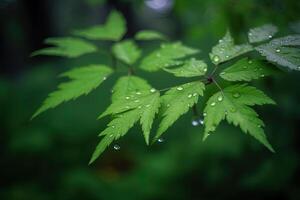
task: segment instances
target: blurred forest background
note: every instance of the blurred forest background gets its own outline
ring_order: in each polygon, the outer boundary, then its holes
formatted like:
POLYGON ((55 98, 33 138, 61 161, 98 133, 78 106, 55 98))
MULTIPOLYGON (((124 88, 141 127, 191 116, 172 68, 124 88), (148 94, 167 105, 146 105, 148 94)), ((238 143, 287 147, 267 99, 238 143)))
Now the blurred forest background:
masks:
MULTIPOLYGON (((239 42, 245 41, 247 30, 252 27, 266 23, 273 23, 279 26, 282 34, 291 33, 290 23, 300 20, 300 0, 292 0, 140 0, 0 0, 0 134, 0 200, 41 200, 78 199, 91 200, 98 199, 121 200, 188 199, 219 200, 224 199, 282 199, 300 200, 300 194, 300 135, 300 92, 299 87, 300 73, 288 72, 282 75, 255 82, 258 87, 262 89, 278 103, 277 107, 267 106, 258 110, 266 124, 266 134, 278 153, 273 154, 252 138, 242 133, 239 129, 224 123, 218 128, 216 133, 205 142, 201 142, 203 128, 191 126, 192 113, 188 113, 164 134, 164 142, 146 147, 140 128, 135 128, 125 137, 118 142, 121 148, 117 151, 110 147, 95 164, 88 166, 88 161, 99 139, 96 135, 105 128, 107 120, 97 121, 96 117, 109 104, 111 86, 116 78, 112 78, 88 96, 63 105, 46 113, 32 121, 28 120, 49 92, 54 90, 60 81, 56 76, 67 69, 90 63, 105 63, 109 59, 101 54, 93 54, 74 59, 65 59, 44 56, 29 58, 31 52, 43 47, 43 40, 48 37, 59 36, 67 36, 74 29, 102 23, 110 10, 116 9, 122 12, 128 21, 128 32, 126 37, 132 37, 139 29, 154 29, 164 33, 174 40, 182 40, 185 44, 203 50, 199 57, 208 60, 210 49, 229 27, 239 42)), ((177 83, 172 76, 162 72, 152 75, 139 71, 137 72, 157 88, 171 86, 177 83)), ((199 110, 203 109, 205 101, 200 99, 199 110)), ((295 31, 299 31, 299 27, 293 27, 295 31)))

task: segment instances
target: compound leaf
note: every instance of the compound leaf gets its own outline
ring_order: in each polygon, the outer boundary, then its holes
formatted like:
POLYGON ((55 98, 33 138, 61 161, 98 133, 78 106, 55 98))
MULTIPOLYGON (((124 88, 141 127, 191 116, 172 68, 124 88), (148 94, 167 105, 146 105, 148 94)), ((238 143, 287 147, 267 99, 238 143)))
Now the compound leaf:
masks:
POLYGON ((142 30, 135 34, 135 39, 138 40, 166 40, 166 36, 165 36, 162 34, 156 31, 150 30, 142 30))
POLYGON ((215 131, 216 128, 222 120, 226 119, 228 123, 233 124, 236 126, 240 126, 243 132, 248 133, 258 140, 260 142, 266 146, 270 151, 274 152, 273 148, 268 141, 266 137, 263 129, 264 123, 258 118, 258 114, 249 106, 257 105, 272 104, 276 104, 273 100, 268 97, 262 92, 253 87, 249 86, 245 84, 239 84, 225 88, 223 92, 219 92, 213 95, 208 101, 204 111, 205 113, 205 117, 204 121, 205 127, 204 140, 208 137, 211 132, 215 131))
POLYGON ((220 75, 223 79, 230 81, 250 81, 254 79, 264 78, 262 77, 268 76, 274 73, 274 69, 273 71, 267 64, 262 61, 258 60, 251 60, 247 58, 243 58, 221 72, 220 75))
POLYGON ((181 64, 182 62, 175 60, 178 59, 183 58, 187 56, 192 55, 200 51, 197 50, 186 46, 179 42, 173 42, 175 43, 162 44, 160 48, 151 53, 142 60, 141 64, 141 68, 147 71, 156 71, 163 68, 181 64))
POLYGON ((62 74, 63 77, 67 77, 72 80, 68 81, 70 82, 62 83, 59 85, 57 90, 49 94, 49 95, 43 103, 41 107, 36 111, 32 117, 33 118, 45 111, 51 108, 53 108, 64 102, 77 98, 82 95, 86 95, 94 89, 98 87, 112 72, 112 69, 106 66, 102 65, 91 65, 89 66, 74 69, 62 74))
POLYGON ((78 57, 85 54, 91 53, 97 51, 97 47, 91 43, 87 41, 78 38, 66 37, 63 37, 59 38, 49 38, 45 40, 45 44, 52 45, 55 47, 50 47, 38 50, 32 53, 31 56, 42 55, 58 56, 65 57, 73 58, 78 57))
POLYGON ((81 30, 77 30, 72 33, 76 35, 87 38, 87 39, 98 40, 104 40, 119 41, 124 35, 126 31, 126 22, 123 16, 120 12, 116 11, 112 11, 108 17, 107 21, 102 25, 98 25, 88 28, 81 30))
POLYGON ((135 43, 134 41, 130 40, 124 40, 124 41, 117 43, 112 47, 112 50, 115 57, 127 64, 130 65, 134 64, 140 56, 141 55, 141 51, 135 43))
POLYGON ((253 48, 252 46, 248 44, 236 45, 235 46, 234 41, 229 31, 227 31, 226 35, 221 39, 220 39, 218 44, 212 48, 212 52, 209 54, 210 58, 215 65, 216 63, 216 65, 229 60, 243 54, 253 50, 253 48))
POLYGON ((300 70, 300 35, 291 35, 271 40, 268 44, 263 44, 255 48, 257 51, 269 61, 277 64, 292 70, 300 70))
POLYGON ((249 30, 248 34, 248 38, 250 43, 255 43, 265 41, 272 38, 278 31, 278 28, 275 26, 271 24, 267 24, 265 25, 251 29, 249 30))
POLYGON ((203 92, 205 88, 205 86, 202 82, 196 81, 198 82, 194 82, 181 85, 182 86, 175 87, 166 92, 162 97, 162 112, 163 118, 159 126, 155 139, 157 139, 175 122, 178 118, 189 110, 192 106, 198 102, 198 98, 199 96, 203 96, 203 92))
POLYGON ((174 76, 179 77, 192 77, 201 76, 205 75, 205 74, 207 70, 207 65, 204 61, 200 60, 197 60, 193 58, 192 58, 189 60, 185 61, 183 65, 181 67, 175 68, 164 68, 164 70, 170 73, 174 74, 174 76))

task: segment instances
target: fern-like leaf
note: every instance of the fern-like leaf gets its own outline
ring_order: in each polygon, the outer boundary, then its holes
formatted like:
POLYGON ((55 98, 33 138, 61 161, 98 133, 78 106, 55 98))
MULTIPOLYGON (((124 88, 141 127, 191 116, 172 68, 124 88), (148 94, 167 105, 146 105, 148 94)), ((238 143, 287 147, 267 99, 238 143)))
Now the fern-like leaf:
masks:
POLYGON ((162 97, 162 112, 163 118, 159 126, 155 139, 157 139, 175 122, 178 118, 189 110, 192 106, 198 102, 198 100, 199 96, 203 96, 203 92, 205 88, 205 85, 201 82, 197 81, 197 82, 188 83, 177 87, 175 87, 166 92, 162 97))
POLYGON ((265 41, 270 39, 278 32, 278 28, 275 26, 271 24, 267 24, 265 25, 251 29, 249 30, 248 34, 248 38, 250 43, 255 43, 265 41))
POLYGON ((200 51, 197 50, 186 46, 185 46, 179 42, 175 42, 175 43, 162 44, 160 48, 151 53, 142 60, 140 67, 145 70, 148 71, 155 71, 168 67, 181 64, 182 62, 175 60, 178 59, 183 58, 187 56, 192 55, 200 51))
POLYGON ((140 56, 141 55, 141 51, 138 47, 133 40, 124 40, 124 41, 117 43, 112 47, 113 55, 114 53, 115 57, 127 64, 130 65, 134 64, 140 56))
POLYGON ((239 84, 225 88, 223 92, 219 92, 215 94, 209 99, 205 108, 205 120, 204 118, 205 127, 204 140, 208 137, 210 133, 214 131, 221 121, 225 119, 236 126, 240 126, 243 132, 248 133, 258 140, 260 142, 266 146, 270 151, 274 151, 272 147, 265 136, 263 128, 264 124, 258 117, 258 114, 249 106, 269 104, 274 104, 276 103, 262 92, 253 87, 249 86, 245 84, 239 84))
POLYGON ((257 51, 269 61, 292 70, 300 70, 300 35, 290 35, 285 37, 274 39, 268 43, 266 44, 261 45, 255 48, 257 51))
POLYGON ((227 31, 226 35, 221 39, 220 39, 218 44, 212 48, 212 52, 209 54, 210 58, 215 65, 216 63, 216 65, 229 60, 243 54, 253 50, 253 48, 250 44, 235 45, 234 41, 229 31, 227 31))
POLYGON ((261 78, 274 74, 274 70, 268 64, 263 62, 263 61, 245 58, 243 58, 221 72, 220 75, 223 79, 230 81, 250 81, 254 79, 258 79, 261 78))
POLYGON ((61 76, 70 78, 72 80, 70 81, 59 85, 57 90, 49 94, 49 95, 43 103, 41 107, 36 111, 32 117, 33 118, 45 111, 51 108, 53 108, 66 101, 78 98, 79 96, 88 94, 90 92, 94 89, 98 87, 112 72, 111 68, 103 65, 90 65, 92 66, 83 67, 71 70, 61 75, 61 76))
POLYGON ((107 21, 102 25, 98 25, 88 28, 81 30, 77 30, 73 32, 73 34, 93 40, 105 40, 118 41, 123 37, 126 32, 126 22, 122 14, 116 11, 112 11, 108 17, 107 21))
POLYGON ((56 56, 67 57, 72 58, 79 57, 79 56, 97 51, 97 47, 91 43, 87 41, 78 38, 66 37, 63 37, 59 38, 49 38, 45 40, 45 44, 52 45, 55 47, 50 47, 38 50, 32 53, 31 56, 43 55, 56 56))

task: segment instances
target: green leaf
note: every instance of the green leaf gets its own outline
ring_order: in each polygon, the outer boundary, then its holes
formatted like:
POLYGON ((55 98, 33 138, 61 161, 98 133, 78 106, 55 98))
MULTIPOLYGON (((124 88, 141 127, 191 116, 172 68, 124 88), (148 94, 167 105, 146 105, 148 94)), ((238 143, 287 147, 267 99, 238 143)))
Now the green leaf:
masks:
POLYGON ((257 79, 274 74, 274 70, 273 70, 265 63, 259 60, 250 60, 247 58, 243 58, 221 72, 220 75, 223 79, 230 81, 250 81, 254 79, 257 79))
POLYGON ((150 30, 143 30, 136 33, 135 38, 137 40, 166 40, 166 37, 162 34, 156 31, 150 30))
POLYGON ((127 64, 130 65, 134 64, 140 56, 141 55, 141 51, 138 47, 134 41, 130 40, 124 40, 124 41, 117 43, 112 47, 113 55, 114 53, 115 57, 127 64))
POLYGON ((108 125, 106 129, 102 132, 99 135, 104 136, 97 146, 90 160, 89 164, 93 163, 113 141, 118 139, 126 134, 130 128, 132 128, 137 121, 139 120, 140 112, 137 110, 132 110, 120 115, 116 116, 108 125))
POLYGON ((175 43, 162 44, 160 48, 151 53, 142 60, 141 64, 141 68, 147 71, 156 71, 166 67, 177 65, 181 64, 182 62, 175 60, 178 59, 183 58, 187 56, 192 55, 200 51, 197 50, 183 45, 179 42, 175 42, 175 43))
POLYGON ((67 37, 64 37, 60 38, 49 38, 45 40, 45 44, 52 45, 55 47, 50 47, 38 50, 32 53, 31 56, 43 55, 58 56, 73 58, 78 57, 85 54, 91 53, 97 51, 97 47, 91 43, 84 40, 77 38, 67 37))
POLYGON ((209 54, 210 58, 215 65, 216 63, 216 65, 221 63, 232 59, 238 56, 253 50, 252 46, 248 44, 236 45, 235 46, 234 41, 229 31, 227 31, 226 35, 221 39, 220 39, 218 44, 212 48, 212 52, 209 54))
POLYGON ((205 88, 205 85, 201 82, 197 81, 197 82, 188 83, 177 87, 175 87, 166 92, 162 97, 162 106, 163 118, 159 126, 155 139, 158 139, 176 120, 182 115, 188 111, 191 107, 198 102, 198 98, 199 96, 203 96, 203 92, 205 88))
POLYGON ((251 29, 249 30, 248 34, 248 38, 250 43, 255 43, 265 41, 270 39, 278 32, 278 28, 275 26, 271 24, 267 24, 265 25, 251 29))
POLYGON ((102 25, 98 25, 88 28, 81 30, 77 30, 72 33, 76 35, 84 37, 88 39, 95 40, 104 40, 119 41, 124 35, 126 31, 126 22, 122 14, 116 11, 112 11, 108 17, 107 21, 102 25))
POLYGON ((266 44, 261 45, 255 48, 262 56, 266 57, 266 60, 277 64, 292 70, 300 70, 300 35, 290 35, 280 38, 274 39, 268 43, 266 44))
POLYGON ((149 144, 149 140, 150 132, 155 116, 160 106, 160 95, 158 91, 153 88, 144 80, 138 77, 133 76, 129 76, 120 78, 114 88, 112 103, 100 117, 103 117, 107 115, 111 115, 114 117, 105 130, 101 132, 99 136, 105 136, 98 145, 90 161, 90 163, 94 162, 107 147, 115 140, 125 135, 134 124, 140 120, 140 123, 142 126, 143 133, 146 143, 149 144), (137 86, 136 83, 140 83, 137 86))
POLYGON ((275 104, 275 102, 267 96, 261 91, 258 90, 254 87, 248 86, 245 84, 239 84, 225 88, 223 92, 219 92, 210 97, 204 110, 205 116, 204 122, 205 126, 204 140, 213 132, 222 120, 226 119, 228 123, 233 124, 236 126, 240 126, 243 132, 248 133, 258 140, 260 142, 266 146, 270 151, 275 152, 265 136, 263 128, 264 124, 258 117, 258 114, 251 108, 249 106, 269 104, 275 104))
POLYGON ((71 79, 69 82, 63 83, 58 86, 58 90, 55 91, 50 94, 43 103, 41 107, 36 111, 32 117, 33 118, 45 111, 51 108, 53 108, 64 102, 77 98, 82 95, 86 95, 94 89, 98 87, 112 72, 111 68, 103 65, 92 65, 88 66, 74 69, 62 74, 63 77, 67 77, 71 79))
POLYGON ((174 74, 174 76, 179 77, 192 77, 201 76, 205 75, 205 74, 207 70, 207 65, 204 61, 200 60, 197 60, 193 58, 191 58, 191 59, 184 62, 183 66, 177 68, 167 69, 169 68, 164 68, 164 70, 170 73, 174 74))

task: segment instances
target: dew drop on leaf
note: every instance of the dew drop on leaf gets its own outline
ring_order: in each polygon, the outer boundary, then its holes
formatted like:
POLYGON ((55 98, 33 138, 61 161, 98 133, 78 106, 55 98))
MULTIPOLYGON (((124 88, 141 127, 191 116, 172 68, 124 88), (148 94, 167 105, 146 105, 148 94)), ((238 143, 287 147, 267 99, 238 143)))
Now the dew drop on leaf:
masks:
POLYGON ((221 72, 220 75, 225 75, 227 73, 225 72, 221 72))
POLYGON ((138 109, 141 109, 142 107, 143 106, 138 106, 138 109))
POLYGON ((140 101, 137 99, 133 102, 138 103, 140 101))
POLYGON ((259 76, 263 78, 263 77, 266 75, 262 74, 259 76))
POLYGON ((215 55, 213 57, 213 61, 217 63, 221 60, 220 59, 219 56, 215 55))
POLYGON ((216 99, 220 102, 223 100, 223 96, 220 96, 216 99))
POLYGON ((214 103, 213 101, 210 105, 213 107, 216 105, 215 101, 214 103))
POLYGON ((154 93, 154 92, 157 90, 153 88, 149 90, 151 91, 150 92, 154 93))
POLYGON ((278 48, 276 50, 277 53, 280 53, 281 50, 278 48))
POLYGON ((113 125, 110 127, 115 128, 115 126, 113 125))
POLYGON ((249 67, 245 66, 244 65, 243 69, 247 69, 249 67))
POLYGON ((177 87, 177 90, 181 91, 182 89, 183 91, 183 87, 177 87))
POLYGON ((253 62, 254 61, 250 60, 249 59, 248 64, 252 64, 253 62))
POLYGON ((131 98, 128 96, 126 96, 125 99, 129 100, 131 98))
POLYGON ((205 111, 203 114, 204 118, 207 114, 205 111))
POLYGON ((136 92, 137 95, 141 95, 141 92, 136 92))
POLYGON ((120 146, 116 144, 113 146, 114 150, 120 150, 120 146))
POLYGON ((146 107, 150 107, 150 104, 147 104, 146 107))
POLYGON ((107 78, 108 77, 103 77, 103 80, 106 80, 107 78))
POLYGON ((189 93, 188 98, 191 98, 192 96, 192 94, 190 94, 189 93))
POLYGON ((193 93, 194 98, 196 95, 197 97, 197 93, 193 93))
POLYGON ((204 120, 201 118, 198 120, 199 124, 204 125, 204 120))

